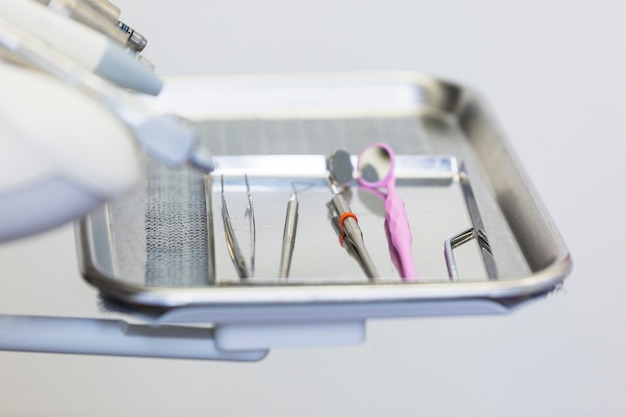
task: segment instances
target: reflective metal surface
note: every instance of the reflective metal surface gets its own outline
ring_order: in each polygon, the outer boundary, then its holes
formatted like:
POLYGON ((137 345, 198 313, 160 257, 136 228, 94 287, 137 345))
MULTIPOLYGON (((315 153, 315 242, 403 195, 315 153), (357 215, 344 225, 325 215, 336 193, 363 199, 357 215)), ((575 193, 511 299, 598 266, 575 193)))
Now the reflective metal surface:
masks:
POLYGON ((465 166, 461 163, 459 171, 459 179, 468 210, 472 225, 472 227, 460 233, 447 238, 444 244, 444 252, 447 264, 449 276, 454 281, 458 280, 459 275, 453 252, 455 248, 474 239, 476 240, 480 249, 489 279, 495 280, 498 276, 497 269, 484 224, 479 210, 476 201, 465 166))
POLYGON ((283 234, 283 243, 281 252, 281 256, 279 272, 279 278, 288 278, 296 238, 298 218, 298 210, 299 204, 297 198, 297 190, 294 184, 292 184, 294 191, 288 202, 285 219, 285 224, 283 234))
MULTIPOLYGON (((229 258, 222 225, 212 226, 215 276, 201 286, 147 286, 144 273, 120 274, 119 270, 142 271, 142 267, 124 265, 124 244, 111 246, 110 241, 123 242, 123 231, 106 212, 95 213, 80 224, 79 233, 84 278, 108 295, 131 304, 156 306, 161 308, 222 306, 222 319, 246 306, 265 306, 281 317, 282 308, 299 305, 330 311, 333 304, 364 306, 355 317, 368 317, 367 310, 374 312, 373 304, 394 306, 408 315, 426 301, 435 315, 437 304, 447 309, 471 300, 487 300, 509 307, 557 288, 572 267, 568 251, 503 137, 498 132, 480 100, 469 90, 416 74, 392 73, 375 77, 371 82, 416 90, 415 102, 398 107, 385 104, 361 111, 315 111, 294 108, 292 112, 265 113, 264 120, 237 115, 193 118, 214 151, 217 168, 212 177, 223 175, 234 232, 243 233, 250 221, 245 215, 249 195, 243 178, 247 174, 256 216, 255 277, 241 281, 229 258), (353 182, 346 194, 352 211, 357 214, 371 254, 381 274, 376 283, 369 282, 356 262, 337 244, 336 235, 328 220, 326 204, 329 199, 325 156, 331 149, 325 147, 326 137, 318 134, 333 123, 352 127, 355 115, 374 129, 380 124, 416 126, 412 141, 402 139, 402 130, 385 136, 396 152, 397 193, 404 199, 414 239, 413 254, 420 281, 402 282, 389 255, 380 200, 353 182), (284 201, 290 197, 294 180, 298 185, 299 214, 298 235, 288 281, 278 277, 285 218, 284 201), (489 232, 489 254, 483 248, 455 250, 460 272, 455 282, 449 280, 442 244, 447 237, 468 229, 489 232), (242 130, 243 126, 298 126, 300 135, 320 140, 296 141, 278 130, 255 141, 249 140, 252 130, 242 130), (471 178, 471 196, 467 191, 465 180, 471 178), (220 132, 221 144, 215 141, 215 132, 220 132), (461 172, 459 162, 466 167, 461 172), (394 111, 383 111, 386 106, 394 111)), ((335 137, 327 142, 350 150, 353 156, 372 140, 373 129, 348 136, 342 126, 340 144, 335 137)), ((207 212, 219 212, 220 190, 210 190, 207 212)), ((211 216, 212 222, 222 221, 219 216, 211 216)), ((138 219, 145 214, 139 209, 138 219)))

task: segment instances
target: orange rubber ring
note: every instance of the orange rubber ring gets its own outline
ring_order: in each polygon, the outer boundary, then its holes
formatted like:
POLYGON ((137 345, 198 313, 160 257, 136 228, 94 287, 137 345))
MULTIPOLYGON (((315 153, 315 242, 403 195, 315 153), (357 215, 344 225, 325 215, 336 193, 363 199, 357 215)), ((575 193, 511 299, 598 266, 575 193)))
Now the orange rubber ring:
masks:
POLYGON ((343 225, 344 221, 348 218, 353 218, 358 224, 358 219, 354 213, 350 212, 344 212, 340 217, 339 219, 339 223, 341 231, 344 232, 344 227, 343 225))
POLYGON ((339 236, 339 243, 341 247, 344 247, 344 243, 343 243, 344 241, 345 235, 346 237, 345 233, 341 233, 339 236))

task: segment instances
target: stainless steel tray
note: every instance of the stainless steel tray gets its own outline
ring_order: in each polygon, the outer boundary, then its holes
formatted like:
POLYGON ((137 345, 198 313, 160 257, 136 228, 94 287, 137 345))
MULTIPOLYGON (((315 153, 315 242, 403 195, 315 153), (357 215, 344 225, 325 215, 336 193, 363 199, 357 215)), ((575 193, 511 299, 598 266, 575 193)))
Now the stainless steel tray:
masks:
POLYGON ((77 240, 83 277, 107 297, 121 302, 128 308, 162 322, 265 323, 277 322, 360 321, 368 318, 452 314, 504 313, 519 304, 557 289, 572 268, 569 253, 556 228, 481 98, 469 89, 415 73, 387 72, 383 73, 236 77, 207 77, 170 79, 162 96, 148 103, 157 109, 176 112, 196 123, 215 154, 219 167, 207 184, 213 183, 208 195, 213 196, 198 215, 210 219, 199 233, 206 233, 208 245, 205 257, 188 258, 202 265, 206 279, 185 280, 172 275, 155 281, 148 266, 146 212, 151 196, 145 189, 90 214, 77 225, 77 240), (382 277, 377 283, 367 281, 355 261, 340 248, 326 215, 325 204, 331 197, 326 181, 325 156, 337 147, 355 154, 374 140, 390 143, 398 155, 398 190, 406 203, 414 239, 414 257, 420 279, 415 282, 402 282, 391 263, 380 215, 374 202, 354 185, 351 206, 359 215, 368 248, 378 264, 382 277), (240 281, 227 254, 221 218, 219 176, 224 175, 226 196, 236 221, 244 221, 244 173, 249 178, 257 219, 256 277, 240 281), (455 249, 459 278, 450 280, 444 256, 444 240, 473 226, 472 204, 480 213, 496 266, 497 276, 487 275, 484 254, 475 241, 455 249), (306 185, 299 193, 301 211, 291 276, 288 280, 276 278, 286 204, 294 181, 306 185), (470 180, 471 196, 462 187, 470 180))

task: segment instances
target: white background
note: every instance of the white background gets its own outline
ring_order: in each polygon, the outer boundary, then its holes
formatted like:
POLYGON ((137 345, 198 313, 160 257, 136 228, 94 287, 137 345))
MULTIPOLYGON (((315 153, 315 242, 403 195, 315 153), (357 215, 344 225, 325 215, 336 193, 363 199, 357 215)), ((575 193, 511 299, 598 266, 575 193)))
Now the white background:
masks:
MULTIPOLYGON (((394 69, 418 70, 474 87, 486 97, 572 251, 575 267, 562 292, 503 317, 417 319, 370 322, 365 345, 346 348, 275 350, 262 363, 241 364, 0 352, 0 416, 208 416, 321 416, 619 416, 626 416, 626 293, 624 225, 626 182, 624 177, 626 70, 626 7, 620 1, 543 1, 448 0, 416 1, 318 0, 309 2, 284 0, 203 2, 188 0, 117 0, 123 19, 150 40, 145 54, 163 75, 394 69)), ((82 283, 76 264, 71 226, 0 247, 0 313, 34 313, 52 310, 62 315, 80 308, 93 309, 93 289, 82 283), (72 290, 74 301, 67 306, 67 298, 54 296, 72 290)))

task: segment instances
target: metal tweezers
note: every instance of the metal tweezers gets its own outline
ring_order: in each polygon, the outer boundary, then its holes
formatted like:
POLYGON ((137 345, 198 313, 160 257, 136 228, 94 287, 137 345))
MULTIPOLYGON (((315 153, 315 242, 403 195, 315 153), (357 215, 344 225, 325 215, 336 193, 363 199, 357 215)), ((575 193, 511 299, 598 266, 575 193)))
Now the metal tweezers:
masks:
POLYGON ((250 278, 254 276, 255 252, 256 232, 254 211, 252 198, 247 175, 245 175, 245 180, 247 192, 248 204, 245 214, 249 216, 250 238, 250 263, 248 267, 245 257, 237 240, 233 225, 229 213, 225 197, 224 188, 224 179, 222 174, 221 181, 222 216, 225 230, 226 241, 228 252, 240 278, 250 278))
POLYGON ((459 170, 459 178, 464 198, 465 199, 472 225, 471 227, 455 235, 448 237, 444 243, 444 256, 446 260, 447 267, 450 280, 454 281, 458 281, 458 272, 453 251, 453 249, 476 238, 480 249, 489 280, 496 280, 498 276, 497 268, 495 262, 487 236, 485 228, 469 179, 465 164, 461 163, 459 170))

